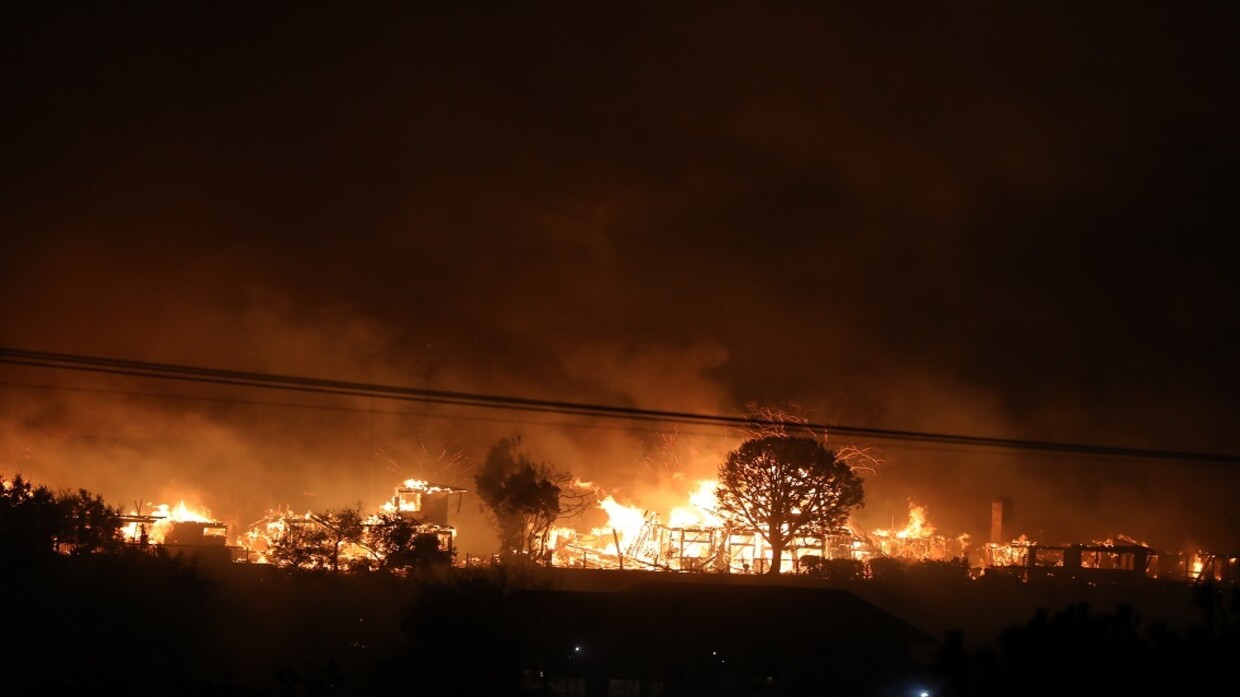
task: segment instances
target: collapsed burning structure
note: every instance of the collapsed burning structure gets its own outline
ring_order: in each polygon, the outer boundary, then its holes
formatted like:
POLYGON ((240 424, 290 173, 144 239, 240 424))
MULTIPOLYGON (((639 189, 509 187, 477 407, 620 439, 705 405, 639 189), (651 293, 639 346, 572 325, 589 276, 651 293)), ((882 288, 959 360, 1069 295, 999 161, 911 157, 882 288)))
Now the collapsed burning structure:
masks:
MULTIPOLYGON (((271 510, 239 535, 233 544, 229 544, 226 524, 214 519, 208 509, 191 507, 182 500, 174 507, 162 503, 145 515, 139 506, 122 518, 122 533, 127 541, 143 548, 153 547, 210 561, 236 561, 265 564, 274 562, 274 553, 284 539, 336 532, 338 523, 325 514, 297 513, 289 508, 271 510)), ((367 543, 365 531, 381 522, 382 516, 398 518, 410 522, 410 535, 435 538, 439 549, 452 553, 456 532, 454 522, 465 489, 408 478, 397 485, 392 496, 373 513, 361 519, 362 535, 355 540, 342 540, 334 550, 334 556, 348 564, 382 562, 382 553, 367 543)))
POLYGON ((1190 553, 1160 550, 1127 535, 1085 543, 1063 544, 1044 544, 1031 540, 1023 534, 1007 542, 1005 534, 1011 521, 1012 500, 999 497, 992 502, 991 539, 981 547, 980 571, 1007 574, 1026 580, 1039 577, 1062 576, 1092 581, 1140 578, 1157 578, 1198 582, 1218 582, 1235 583, 1240 581, 1240 556, 1215 554, 1199 551, 1190 553))
MULTIPOLYGON (((970 569, 973 576, 995 573, 1028 579, 1053 575, 1094 580, 1145 577, 1193 581, 1240 582, 1240 555, 1166 552, 1126 536, 1080 544, 1042 544, 1023 536, 1003 541, 1011 522, 1011 500, 997 499, 992 505, 991 540, 972 549, 967 533, 954 537, 941 534, 928 521, 928 509, 911 501, 904 527, 865 531, 853 522, 833 534, 796 537, 783 551, 783 567, 798 573, 816 573, 825 562, 846 561, 857 566, 859 576, 867 576, 874 560, 890 559, 914 562, 951 562, 970 569)), ((772 564, 772 548, 760 531, 739 527, 717 514, 716 481, 704 480, 689 494, 687 503, 663 513, 617 502, 613 496, 605 496, 597 506, 607 517, 607 522, 585 533, 566 526, 551 529, 542 561, 563 568, 640 569, 676 572, 765 573, 772 564)), ((323 515, 275 509, 247 528, 230 546, 226 526, 204 509, 196 509, 181 502, 175 506, 159 505, 145 515, 136 510, 123 517, 125 538, 134 544, 160 546, 172 552, 214 559, 266 564, 276 561, 272 553, 284 538, 314 530, 329 532, 336 523, 323 515)), ((410 522, 415 535, 433 537, 449 555, 455 548, 456 524, 466 489, 411 479, 400 482, 386 501, 360 522, 365 531, 378 524, 382 516, 395 516, 410 522)), ((357 540, 342 542, 336 551, 345 567, 382 563, 383 554, 370 543, 365 532, 357 540)))
MULTIPOLYGON (((1126 536, 1086 543, 1054 545, 1035 542, 1022 535, 1013 540, 1003 541, 1011 523, 1012 501, 1005 498, 992 503, 991 541, 972 549, 968 535, 943 536, 929 523, 927 508, 911 501, 905 527, 866 531, 852 521, 836 534, 797 537, 784 549, 783 567, 802 573, 817 573, 824 562, 853 561, 860 576, 870 575, 871 563, 883 559, 960 564, 975 577, 988 573, 1007 574, 1026 580, 1043 576, 1064 576, 1094 581, 1133 578, 1156 578, 1196 582, 1240 583, 1240 555, 1168 552, 1126 536)), ((548 545, 549 562, 554 566, 611 569, 644 569, 683 572, 763 573, 770 568, 773 550, 760 531, 742 528, 720 517, 715 510, 715 481, 701 481, 685 506, 673 508, 667 515, 621 504, 608 495, 598 506, 609 516, 606 524, 583 533, 570 528, 553 528, 548 545)))
POLYGON ((1196 582, 1240 583, 1240 555, 1219 554, 1200 551, 1190 553, 1160 550, 1126 536, 1087 543, 1055 545, 1038 543, 1023 536, 1006 543, 988 543, 984 545, 981 567, 985 572, 1010 574, 1025 580, 1038 577, 1059 575, 1096 581, 1126 578, 1158 578, 1196 582))
MULTIPOLYGON (((764 573, 772 563, 772 548, 760 531, 741 527, 719 516, 716 504, 716 481, 700 481, 697 489, 689 495, 689 505, 673 508, 664 519, 657 512, 621 504, 609 495, 599 505, 608 514, 608 523, 584 534, 570 528, 553 528, 548 545, 552 565, 591 568, 640 568, 673 571, 710 571, 736 573, 764 573)), ((864 532, 854 524, 833 534, 797 536, 783 551, 784 567, 793 569, 812 568, 824 560, 850 560, 863 562, 877 556, 940 561, 965 558, 968 551, 967 534, 953 539, 940 535, 926 521, 926 508, 910 502, 909 523, 902 529, 864 532)))
MULTIPOLYGON (((397 485, 392 496, 378 508, 378 512, 369 514, 361 522, 362 536, 341 543, 335 554, 348 565, 382 562, 383 553, 367 541, 367 531, 381 523, 381 516, 395 516, 410 522, 412 535, 436 538, 439 549, 451 554, 454 549, 456 530, 454 520, 459 511, 465 489, 441 484, 433 484, 423 480, 407 479, 397 485)), ((244 560, 256 563, 273 563, 273 553, 282 540, 301 534, 317 532, 331 533, 340 524, 327 516, 313 513, 298 514, 289 509, 271 511, 240 535, 239 545, 244 551, 244 560)))

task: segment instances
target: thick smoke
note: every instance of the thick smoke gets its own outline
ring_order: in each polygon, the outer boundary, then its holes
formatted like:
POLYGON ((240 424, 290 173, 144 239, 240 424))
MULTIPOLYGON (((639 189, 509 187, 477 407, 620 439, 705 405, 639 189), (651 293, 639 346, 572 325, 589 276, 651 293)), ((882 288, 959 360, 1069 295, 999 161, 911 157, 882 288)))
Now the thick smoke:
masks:
MULTIPOLYGON (((136 16, 116 7, 92 15, 26 7, 14 18, 12 106, 3 125, 16 136, 3 162, 0 345, 222 368, 652 408, 743 414, 747 404, 800 405, 815 422, 1192 451, 1238 452, 1233 357, 1237 299, 1231 186, 1237 114, 1230 42, 1214 33, 1235 21, 1154 10, 1053 20, 1014 9, 974 7, 967 17, 867 15, 865 11, 671 10, 658 24, 578 8, 555 17, 518 9, 477 18, 450 8, 348 22, 307 9, 245 23, 168 8, 136 16)), ((375 504, 406 476, 471 487, 471 468, 498 438, 520 434, 532 454, 635 504, 659 508, 679 501, 742 437, 731 431, 162 383, 0 366, 0 472, 22 471, 57 487, 89 487, 115 503, 192 498, 241 527, 272 507, 319 508, 375 504)), ((889 441, 858 518, 868 527, 887 526, 917 500, 940 529, 984 539, 993 496, 1016 500, 1015 532, 1051 542, 1131 535, 1156 544, 1240 548, 1232 468, 972 450, 889 441)), ((464 502, 462 548, 482 554, 494 546, 472 499, 464 502)))

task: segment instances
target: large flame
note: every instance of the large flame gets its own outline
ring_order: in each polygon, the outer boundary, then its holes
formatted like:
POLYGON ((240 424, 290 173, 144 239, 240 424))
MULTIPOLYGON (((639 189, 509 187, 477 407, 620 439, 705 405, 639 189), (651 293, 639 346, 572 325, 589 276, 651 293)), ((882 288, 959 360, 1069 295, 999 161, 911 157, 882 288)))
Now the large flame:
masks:
POLYGON ((156 504, 147 515, 136 509, 130 512, 130 516, 143 518, 147 520, 133 520, 123 525, 122 532, 128 542, 140 543, 163 544, 169 532, 174 524, 184 522, 217 523, 210 510, 204 507, 187 505, 183 499, 174 506, 167 504, 156 504))
POLYGON ((598 508, 607 514, 607 522, 584 534, 566 526, 553 528, 549 536, 549 546, 552 551, 552 564, 564 566, 582 566, 599 565, 612 567, 634 562, 638 568, 662 567, 665 563, 666 550, 661 549, 668 543, 661 536, 673 531, 678 533, 677 551, 685 556, 707 556, 706 548, 713 546, 720 535, 701 536, 690 533, 686 538, 685 530, 721 530, 724 523, 717 513, 716 482, 712 480, 701 480, 695 489, 686 495, 687 503, 672 507, 664 516, 654 510, 620 502, 611 494, 598 501, 598 508), (659 524, 659 520, 668 520, 666 525, 659 524))
MULTIPOLYGON (((763 531, 728 523, 719 513, 717 480, 699 480, 694 488, 683 495, 682 502, 658 512, 618 501, 609 494, 597 506, 608 515, 607 523, 584 534, 568 527, 553 528, 548 538, 554 564, 564 566, 590 566, 684 570, 730 570, 740 572, 761 572, 771 567, 772 548, 763 531)), ((862 562, 876 555, 921 559, 947 559, 963 557, 967 549, 967 534, 951 539, 936 534, 936 528, 928 522, 927 508, 910 500, 907 524, 900 530, 876 530, 868 535, 850 521, 847 532, 830 535, 803 535, 790 540, 783 551, 783 567, 794 571, 814 559, 848 559, 862 562)))
POLYGON ((718 482, 714 480, 704 480, 699 482, 699 487, 689 494, 689 505, 675 507, 668 513, 668 526, 674 528, 711 527, 723 527, 724 521, 717 515, 718 507, 717 491, 718 482))
POLYGON ((606 525, 593 529, 592 534, 605 538, 611 538, 610 542, 606 544, 603 551, 609 554, 615 555, 625 553, 637 537, 645 522, 645 512, 639 508, 618 503, 611 495, 599 503, 599 507, 607 513, 608 521, 606 525), (616 537, 619 541, 618 549, 616 537))
POLYGON ((929 538, 934 535, 936 528, 927 522, 928 509, 910 500, 909 505, 908 521, 904 528, 894 532, 889 529, 875 529, 872 534, 877 537, 884 538, 892 537, 902 540, 929 538))

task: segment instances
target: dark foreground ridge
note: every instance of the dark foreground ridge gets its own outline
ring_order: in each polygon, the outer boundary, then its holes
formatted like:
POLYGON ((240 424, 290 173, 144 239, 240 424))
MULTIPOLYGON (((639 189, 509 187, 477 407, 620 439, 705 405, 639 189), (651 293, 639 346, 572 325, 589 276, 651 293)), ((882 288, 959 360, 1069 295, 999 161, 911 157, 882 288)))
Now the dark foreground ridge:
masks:
POLYGON ((406 578, 380 572, 337 574, 283 570, 263 565, 202 566, 190 561, 134 553, 17 560, 0 575, 8 671, 2 693, 8 695, 174 691, 179 695, 772 695, 943 695, 1044 694, 1067 681, 1083 690, 1134 689, 1191 677, 1195 687, 1227 684, 1220 667, 1240 649, 1240 617, 1235 589, 1158 582, 1106 587, 1069 582, 904 577, 847 584, 705 574, 579 571, 516 565, 443 569, 406 578))

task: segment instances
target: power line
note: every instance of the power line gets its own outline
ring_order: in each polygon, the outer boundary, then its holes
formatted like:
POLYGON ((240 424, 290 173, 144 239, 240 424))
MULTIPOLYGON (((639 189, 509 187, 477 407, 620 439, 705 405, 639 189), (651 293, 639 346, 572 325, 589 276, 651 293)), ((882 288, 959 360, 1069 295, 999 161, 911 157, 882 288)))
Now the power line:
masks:
POLYGON ((585 417, 751 428, 756 425, 826 433, 885 441, 905 441, 1076 454, 1236 465, 1240 465, 1240 456, 1221 454, 1104 446, 891 429, 651 409, 505 396, 294 376, 33 351, 0 347, 0 363, 145 378, 344 396, 365 397, 479 408, 549 413, 585 417))
POLYGON ((33 390, 66 392, 124 397, 198 402, 213 404, 279 408, 301 410, 352 413, 367 415, 398 416, 441 421, 463 421, 493 423, 518 424, 545 427, 599 430, 611 430, 638 433, 682 434, 707 437, 721 437, 718 432, 702 430, 685 430, 638 425, 614 425, 563 420, 532 420, 515 417, 487 416, 443 412, 426 414, 421 411, 412 411, 396 409, 384 410, 338 404, 334 405, 219 397, 94 387, 79 387, 60 385, 28 383, 0 380, 0 387, 33 390))

